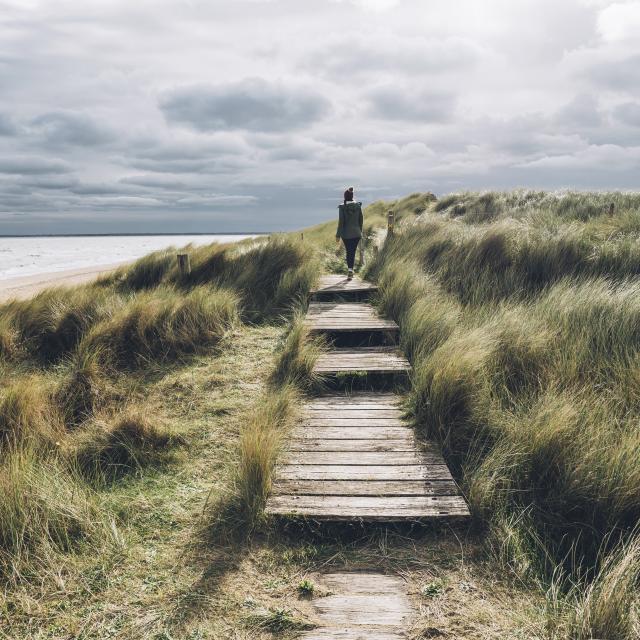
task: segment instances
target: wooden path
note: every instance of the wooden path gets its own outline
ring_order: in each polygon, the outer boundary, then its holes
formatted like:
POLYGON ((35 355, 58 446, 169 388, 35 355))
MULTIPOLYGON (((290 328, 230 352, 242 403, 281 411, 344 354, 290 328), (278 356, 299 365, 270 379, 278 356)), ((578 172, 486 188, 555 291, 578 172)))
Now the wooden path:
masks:
MULTIPOLYGON (((381 521, 423 520, 441 518, 461 518, 469 515, 468 509, 440 453, 433 444, 421 444, 416 441, 413 430, 403 419, 399 396, 390 393, 361 392, 352 394, 336 393, 310 399, 303 407, 301 417, 275 469, 275 479, 266 510, 271 515, 304 517, 324 521, 354 520, 381 521)), ((355 373, 395 374, 409 371, 410 366, 396 346, 336 348, 318 358, 314 371, 322 374, 355 373)), ((369 333, 390 331, 397 341, 398 327, 393 321, 379 318, 372 306, 360 303, 311 303, 306 321, 311 329, 330 335, 335 332, 359 330, 369 333)), ((319 289, 325 293, 330 290, 341 296, 345 289, 360 294, 370 292, 374 286, 355 279, 346 283, 336 283, 335 276, 321 281, 319 289)))
POLYGON ((405 638, 413 615, 411 604, 406 594, 406 586, 400 578, 382 574, 354 573, 336 573, 320 576, 321 586, 331 594, 314 600, 313 604, 319 623, 318 628, 303 634, 300 640, 401 640, 405 638))

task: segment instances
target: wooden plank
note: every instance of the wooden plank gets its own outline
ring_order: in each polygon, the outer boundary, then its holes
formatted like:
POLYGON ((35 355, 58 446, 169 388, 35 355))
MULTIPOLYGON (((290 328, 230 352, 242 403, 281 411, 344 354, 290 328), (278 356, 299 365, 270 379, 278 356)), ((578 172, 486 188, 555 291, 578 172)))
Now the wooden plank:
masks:
POLYGON ((379 289, 375 284, 363 280, 355 275, 352 280, 348 280, 346 275, 330 274, 332 275, 321 276, 318 283, 317 287, 311 289, 311 293, 351 292, 370 292, 379 289))
POLYGON ((452 479, 446 464, 434 465, 410 465, 402 466, 366 465, 276 465, 276 481, 281 479, 298 480, 420 480, 452 479))
POLYGON ((375 594, 371 596, 359 595, 355 596, 349 595, 338 595, 321 598, 314 602, 314 607, 320 615, 326 615, 331 621, 332 626, 343 625, 357 626, 361 625, 370 626, 385 626, 395 629, 408 623, 411 613, 411 608, 408 600, 404 594, 401 596, 393 594, 375 594))
POLYGON ((335 572, 337 573, 323 574, 320 579, 321 584, 330 592, 341 594, 348 593, 351 595, 376 595, 374 594, 386 595, 394 593, 401 595, 405 593, 406 587, 404 580, 396 576, 370 572, 335 572))
POLYGON ((297 452, 289 451, 284 454, 280 464, 285 465, 392 465, 444 464, 440 453, 424 453, 415 451, 392 452, 336 451, 327 452, 315 451, 297 452))
POLYGON ((330 440, 353 440, 357 439, 364 440, 380 440, 404 438, 413 438, 413 431, 407 427, 304 427, 298 426, 292 432, 292 439, 306 439, 308 438, 330 440))
POLYGON ((350 408, 316 409, 309 409, 305 407, 302 414, 305 418, 310 419, 337 418, 341 417, 353 419, 402 419, 404 413, 399 409, 354 409, 350 408))
POLYGON ((344 440, 311 438, 290 440, 287 444, 287 451, 292 452, 301 452, 324 451, 328 452, 347 451, 357 451, 361 452, 378 451, 389 451, 393 452, 404 451, 416 451, 416 444, 409 433, 406 438, 386 439, 381 440, 367 439, 342 439, 344 440))
POLYGON ((291 496, 271 496, 268 502, 266 512, 273 515, 299 516, 333 520, 354 520, 361 519, 386 521, 393 520, 432 518, 456 518, 469 516, 468 508, 463 498, 458 496, 291 496))
POLYGON ((404 633, 397 633, 393 631, 376 629, 372 627, 364 627, 356 628, 344 627, 340 628, 335 627, 331 628, 321 628, 316 630, 304 632, 300 637, 299 635, 300 640, 407 640, 407 635, 404 633))
POLYGON ((337 349, 321 354, 317 359, 313 370, 318 373, 333 373, 343 371, 360 371, 385 372, 406 371, 410 370, 410 365, 402 353, 395 347, 379 347, 375 348, 365 347, 358 348, 345 348, 337 349))
POLYGON ((306 426, 366 426, 370 427, 381 426, 385 427, 403 426, 407 424, 402 419, 397 417, 393 418, 358 418, 346 417, 338 418, 321 417, 317 418, 304 418, 302 424, 306 426))
POLYGON ((301 635, 304 640, 397 640, 406 639, 406 634, 414 612, 406 593, 406 587, 403 581, 396 577, 382 574, 360 574, 351 572, 343 574, 329 574, 319 577, 317 581, 331 595, 312 601, 320 627, 301 635))
POLYGON ((453 480, 405 480, 379 481, 337 480, 333 481, 323 480, 280 480, 273 486, 273 495, 337 495, 370 496, 386 495, 392 496, 429 495, 458 495, 458 488, 453 480))

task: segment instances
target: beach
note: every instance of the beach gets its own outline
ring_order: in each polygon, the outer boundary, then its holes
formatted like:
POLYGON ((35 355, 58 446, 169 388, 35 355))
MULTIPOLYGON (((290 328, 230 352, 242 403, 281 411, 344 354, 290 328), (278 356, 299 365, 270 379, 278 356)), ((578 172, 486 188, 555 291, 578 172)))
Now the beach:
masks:
POLYGON ((52 287, 77 285, 91 281, 114 270, 126 262, 53 272, 36 274, 0 280, 0 302, 5 302, 11 299, 26 299, 36 294, 44 289, 52 287))

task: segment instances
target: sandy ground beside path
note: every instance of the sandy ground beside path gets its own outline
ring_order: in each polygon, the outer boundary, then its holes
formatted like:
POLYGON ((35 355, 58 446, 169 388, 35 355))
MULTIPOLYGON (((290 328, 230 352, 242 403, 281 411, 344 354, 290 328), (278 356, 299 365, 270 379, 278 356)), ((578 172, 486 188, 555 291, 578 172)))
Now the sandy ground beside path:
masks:
POLYGON ((26 299, 49 287, 62 286, 72 286, 88 282, 95 279, 101 275, 111 272, 126 262, 105 265, 98 265, 90 267, 47 273, 43 273, 0 280, 0 302, 4 302, 10 299, 26 299))

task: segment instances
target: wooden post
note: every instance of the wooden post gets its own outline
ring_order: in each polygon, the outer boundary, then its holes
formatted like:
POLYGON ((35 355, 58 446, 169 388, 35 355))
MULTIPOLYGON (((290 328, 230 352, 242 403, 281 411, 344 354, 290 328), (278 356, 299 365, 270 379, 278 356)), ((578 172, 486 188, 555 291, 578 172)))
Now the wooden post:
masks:
POLYGON ((177 258, 179 270, 182 275, 187 275, 191 273, 191 269, 190 260, 189 254, 185 253, 181 254, 177 254, 177 258))
POLYGON ((360 240, 359 247, 359 266, 364 268, 365 264, 365 236, 363 235, 360 240))
POLYGON ((610 203, 609 210, 609 215, 612 216, 614 215, 615 206, 614 203, 610 203))
POLYGON ((302 233, 299 235, 301 236, 301 240, 304 241, 304 234, 302 233))
POLYGON ((389 211, 388 214, 388 222, 387 235, 388 237, 392 237, 394 235, 394 231, 395 215, 393 211, 389 211))

